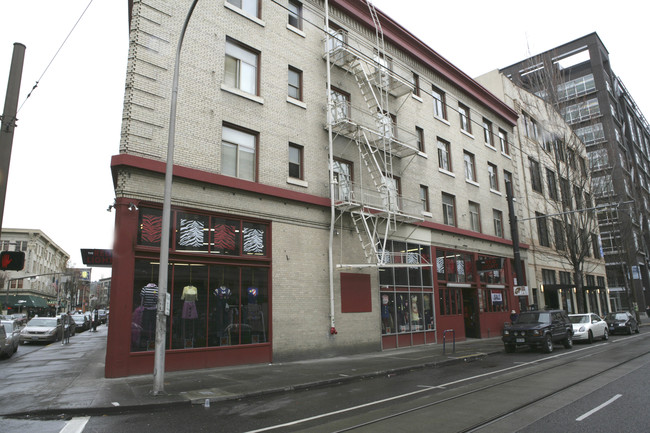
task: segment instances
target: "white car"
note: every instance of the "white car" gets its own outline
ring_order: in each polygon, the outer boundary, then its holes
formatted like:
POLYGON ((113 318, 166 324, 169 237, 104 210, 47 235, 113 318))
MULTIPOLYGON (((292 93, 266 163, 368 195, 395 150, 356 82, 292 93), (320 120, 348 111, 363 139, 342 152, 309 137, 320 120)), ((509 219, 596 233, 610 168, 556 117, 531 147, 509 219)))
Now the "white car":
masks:
POLYGON ((608 340, 609 336, 607 323, 597 315, 593 313, 587 313, 583 314, 570 314, 569 317, 573 327, 573 340, 585 340, 592 344, 595 338, 602 338, 602 340, 608 340))

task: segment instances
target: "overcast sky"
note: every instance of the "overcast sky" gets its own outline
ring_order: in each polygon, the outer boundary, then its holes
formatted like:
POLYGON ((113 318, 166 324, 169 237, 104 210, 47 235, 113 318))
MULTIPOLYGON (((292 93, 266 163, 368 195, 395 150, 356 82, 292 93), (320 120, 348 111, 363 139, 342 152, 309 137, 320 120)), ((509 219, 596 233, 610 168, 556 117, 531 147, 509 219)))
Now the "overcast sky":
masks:
MULTIPOLYGON (((18 126, 15 132, 3 226, 7 228, 39 228, 69 254, 73 266, 82 267, 80 248, 112 248, 114 213, 105 211, 114 198, 109 158, 118 152, 119 145, 125 72, 128 50, 127 0, 16 0, 3 2, 0 32, 0 92, 3 105, 14 42, 23 43, 26 47, 18 116, 18 126), (89 3, 89 8, 57 56, 57 51, 89 3), (37 80, 39 86, 25 99, 37 80)), ((650 32, 643 3, 635 0, 607 1, 550 1, 540 2, 467 0, 463 2, 420 0, 373 0, 376 6, 468 75, 474 77, 505 66, 596 31, 609 51, 613 70, 621 78, 646 117, 650 117, 650 93, 647 81, 650 59, 644 48, 650 40, 650 32)), ((110 276, 110 268, 93 268, 92 280, 110 276)), ((279 7, 267 0, 263 0, 263 7, 279 7)))

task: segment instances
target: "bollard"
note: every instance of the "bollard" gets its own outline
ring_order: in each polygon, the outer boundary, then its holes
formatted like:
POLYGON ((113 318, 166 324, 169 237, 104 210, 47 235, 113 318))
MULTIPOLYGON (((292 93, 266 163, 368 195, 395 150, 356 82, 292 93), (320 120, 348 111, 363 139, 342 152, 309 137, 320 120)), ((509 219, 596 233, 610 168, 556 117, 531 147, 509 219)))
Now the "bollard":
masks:
POLYGON ((443 355, 447 354, 446 353, 446 333, 451 331, 452 335, 452 339, 453 343, 452 348, 452 354, 455 353, 455 330, 453 329, 448 329, 443 331, 443 355))
POLYGON ((211 407, 210 406, 210 399, 208 399, 206 398, 204 403, 204 407, 207 408, 211 407))

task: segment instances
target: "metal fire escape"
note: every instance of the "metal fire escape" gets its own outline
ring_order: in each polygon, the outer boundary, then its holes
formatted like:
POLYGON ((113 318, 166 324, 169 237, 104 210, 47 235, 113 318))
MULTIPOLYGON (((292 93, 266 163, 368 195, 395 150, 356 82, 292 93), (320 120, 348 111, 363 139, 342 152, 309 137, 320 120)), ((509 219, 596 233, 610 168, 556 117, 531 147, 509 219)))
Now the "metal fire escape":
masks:
MULTIPOLYGON (((409 98, 414 89, 413 84, 394 71, 392 63, 386 54, 382 27, 374 7, 369 0, 367 5, 375 27, 374 45, 343 31, 330 31, 325 40, 325 50, 331 64, 341 68, 353 76, 365 103, 362 108, 354 107, 346 100, 334 97, 328 110, 328 125, 337 137, 345 137, 356 144, 362 173, 359 180, 353 184, 349 178, 332 176, 336 183, 333 204, 339 212, 338 220, 345 214, 349 214, 363 250, 367 263, 360 265, 337 265, 337 267, 383 266, 415 265, 422 264, 422 257, 414 258, 412 253, 387 251, 386 241, 397 231, 399 224, 422 221, 421 204, 416 200, 409 200, 400 196, 393 169, 395 160, 415 156, 418 151, 416 135, 405 130, 399 130, 391 115, 390 108, 397 112, 409 98)), ((334 142, 329 142, 330 150, 334 142)))

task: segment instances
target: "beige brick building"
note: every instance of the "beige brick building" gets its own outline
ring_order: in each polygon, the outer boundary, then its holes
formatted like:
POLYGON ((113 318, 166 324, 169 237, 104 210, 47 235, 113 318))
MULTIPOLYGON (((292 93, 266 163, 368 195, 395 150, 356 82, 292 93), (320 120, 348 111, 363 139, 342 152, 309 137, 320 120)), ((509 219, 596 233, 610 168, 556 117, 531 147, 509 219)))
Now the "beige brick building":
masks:
MULTIPOLYGON (((497 336, 511 309, 520 307, 515 294, 505 181, 512 182, 516 196, 522 187, 516 176, 517 147, 512 145, 516 112, 385 15, 360 0, 331 0, 326 14, 325 1, 251 1, 219 0, 199 2, 191 17, 181 50, 175 140, 169 277, 170 311, 167 336, 167 369, 182 369, 327 356, 438 342, 444 330, 454 328, 458 339, 497 336)), ((111 377, 151 372, 165 168, 175 50, 191 1, 146 0, 129 2, 131 38, 120 149, 112 162, 116 199, 116 236, 106 374, 111 377)), ((521 259, 527 260, 525 244, 521 259)))

